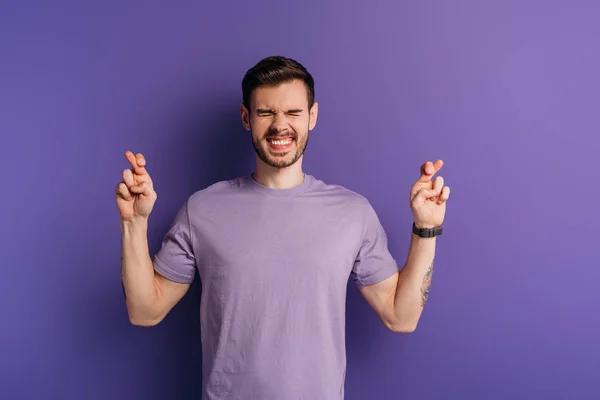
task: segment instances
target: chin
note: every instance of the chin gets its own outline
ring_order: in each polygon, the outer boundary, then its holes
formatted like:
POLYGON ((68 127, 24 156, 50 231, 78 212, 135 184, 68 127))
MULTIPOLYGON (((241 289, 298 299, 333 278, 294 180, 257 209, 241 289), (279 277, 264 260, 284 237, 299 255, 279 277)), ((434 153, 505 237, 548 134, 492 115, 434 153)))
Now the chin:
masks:
POLYGON ((299 149, 297 140, 294 139, 293 143, 285 150, 278 151, 272 148, 266 140, 259 144, 257 142, 253 142, 257 154, 263 163, 274 168, 278 168, 280 169, 289 167, 297 163, 301 158, 302 154, 298 154, 299 149))
POLYGON ((281 156, 277 156, 267 153, 265 157, 261 159, 268 165, 277 168, 285 168, 295 164, 298 160, 294 155, 295 153, 291 152, 281 156))
POLYGON ((272 159, 272 158, 267 160, 266 164, 272 167, 277 168, 286 168, 291 166, 295 163, 293 159, 280 159, 282 158, 276 159, 272 159))

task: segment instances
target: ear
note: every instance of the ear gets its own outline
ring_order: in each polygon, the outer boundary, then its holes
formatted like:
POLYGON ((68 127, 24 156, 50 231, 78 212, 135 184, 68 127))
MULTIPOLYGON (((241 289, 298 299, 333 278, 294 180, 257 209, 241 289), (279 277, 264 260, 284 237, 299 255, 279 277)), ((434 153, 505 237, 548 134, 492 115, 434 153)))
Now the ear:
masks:
POLYGON ((248 131, 252 130, 251 129, 250 118, 249 112, 242 102, 240 105, 240 111, 243 127, 248 131))
POLYGON ((309 130, 312 130, 315 126, 317 121, 318 113, 318 103, 314 102, 309 114, 310 119, 309 122, 309 130))

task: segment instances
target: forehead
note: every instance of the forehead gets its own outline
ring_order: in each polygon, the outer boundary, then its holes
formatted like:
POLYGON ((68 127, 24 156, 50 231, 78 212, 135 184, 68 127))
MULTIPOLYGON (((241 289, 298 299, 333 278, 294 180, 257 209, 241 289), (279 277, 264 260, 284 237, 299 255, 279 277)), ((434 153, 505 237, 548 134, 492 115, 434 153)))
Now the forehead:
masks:
POLYGON ((302 81, 298 80, 293 81, 280 84, 276 86, 262 86, 254 90, 252 96, 252 102, 253 108, 292 109, 303 109, 308 107, 308 95, 306 87, 302 81))

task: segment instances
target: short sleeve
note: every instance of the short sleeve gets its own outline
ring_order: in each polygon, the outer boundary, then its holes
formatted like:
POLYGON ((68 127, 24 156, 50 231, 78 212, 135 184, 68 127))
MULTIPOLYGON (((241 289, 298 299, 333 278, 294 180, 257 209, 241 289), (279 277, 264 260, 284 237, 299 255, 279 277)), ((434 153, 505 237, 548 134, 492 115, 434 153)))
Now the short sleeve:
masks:
POLYGON ((367 285, 375 284, 388 278, 398 271, 398 266, 396 261, 389 252, 386 234, 375 211, 369 203, 364 212, 364 223, 362 240, 351 274, 356 284, 359 288, 367 285))
POLYGON ((196 270, 196 261, 193 250, 192 234, 191 229, 188 211, 188 199, 176 215, 168 231, 165 235, 162 241, 161 247, 154 257, 154 267, 156 271, 168 279, 180 283, 191 283, 194 278, 196 270))

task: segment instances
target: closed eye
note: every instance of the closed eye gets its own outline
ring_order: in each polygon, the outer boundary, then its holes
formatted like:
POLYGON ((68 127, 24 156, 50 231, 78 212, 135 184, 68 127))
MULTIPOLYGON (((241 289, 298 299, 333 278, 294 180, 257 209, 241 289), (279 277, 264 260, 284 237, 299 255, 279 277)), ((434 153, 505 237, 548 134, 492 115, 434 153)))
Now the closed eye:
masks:
MULTIPOLYGON (((273 110, 267 109, 257 109, 256 111, 257 115, 262 116, 272 116, 276 114, 277 113, 273 110)), ((286 110, 286 115, 295 116, 300 116, 304 110, 300 109, 292 109, 287 111, 286 110)))
POLYGON ((263 109, 257 109, 256 111, 257 115, 262 116, 273 115, 275 114, 273 110, 263 109))

